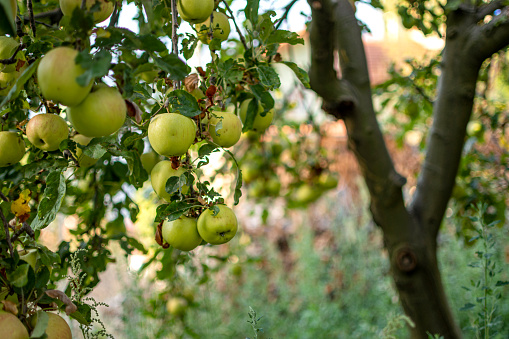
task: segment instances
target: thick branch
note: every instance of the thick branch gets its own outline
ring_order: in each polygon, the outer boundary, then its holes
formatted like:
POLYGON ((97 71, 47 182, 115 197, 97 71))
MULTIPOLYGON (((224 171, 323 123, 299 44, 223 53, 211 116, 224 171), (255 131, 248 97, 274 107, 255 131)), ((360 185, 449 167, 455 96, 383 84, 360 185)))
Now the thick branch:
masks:
POLYGON ((500 9, 504 7, 504 0, 495 0, 482 6, 481 6, 477 9, 477 13, 476 17, 478 21, 480 21, 484 19, 487 15, 491 15, 498 9, 500 9))
POLYGON ((471 37, 472 41, 471 51, 477 58, 481 62, 500 50, 509 45, 509 6, 507 6, 502 9, 502 13, 499 15, 494 17, 491 21, 484 25, 477 26, 471 37))

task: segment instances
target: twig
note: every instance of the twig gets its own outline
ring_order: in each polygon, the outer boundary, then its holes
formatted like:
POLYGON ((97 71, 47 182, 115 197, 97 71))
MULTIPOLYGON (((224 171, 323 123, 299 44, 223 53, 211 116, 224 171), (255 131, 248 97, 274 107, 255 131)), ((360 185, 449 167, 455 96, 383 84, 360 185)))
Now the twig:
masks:
POLYGON ((232 18, 233 21, 238 34, 239 34, 240 39, 246 50, 248 50, 248 47, 245 38, 242 33, 238 25, 237 24, 232 11, 229 6, 225 0, 223 0, 223 4, 224 3, 227 10, 232 18))
MULTIPOLYGON (((113 15, 112 13, 108 27, 113 27, 117 25, 119 17, 120 10, 118 1, 115 1, 113 15)), ((122 6, 120 3, 120 7, 122 6)))
POLYGON ((17 53, 24 48, 24 44, 20 44, 15 51, 11 57, 7 59, 0 59, 0 63, 6 65, 13 64, 17 62, 16 57, 17 53))
POLYGON ((36 37, 36 28, 34 15, 33 10, 32 0, 27 0, 27 4, 29 15, 30 20, 30 24, 33 34, 34 37, 36 37))
POLYGON ((23 221, 22 226, 18 231, 16 231, 11 239, 12 241, 16 241, 20 235, 24 232, 28 234, 30 237, 35 238, 35 234, 30 225, 28 225, 25 221, 24 223, 23 221))
POLYGON ((25 35, 22 28, 22 24, 21 20, 19 16, 16 16, 15 20, 16 26, 16 32, 18 37, 21 37, 25 35))
POLYGON ((0 192, 0 198, 6 202, 9 202, 9 200, 4 194, 0 192))
POLYGON ((9 225, 4 215, 2 210, 0 208, 0 216, 4 225, 4 227, 6 238, 7 243, 10 253, 11 257, 14 258, 13 249, 11 241, 10 234, 9 225))
MULTIPOLYGON (((178 38, 177 31, 178 27, 177 20, 177 6, 176 1, 178 0, 171 0, 172 22, 172 53, 178 56, 178 38)), ((174 81, 174 86, 177 90, 181 88, 181 82, 179 81, 174 81)))
POLYGON ((276 31, 280 27, 284 20, 286 20, 289 14, 289 12, 293 6, 298 0, 293 0, 286 6, 285 7, 285 11, 283 15, 278 21, 278 22, 275 27, 276 31))

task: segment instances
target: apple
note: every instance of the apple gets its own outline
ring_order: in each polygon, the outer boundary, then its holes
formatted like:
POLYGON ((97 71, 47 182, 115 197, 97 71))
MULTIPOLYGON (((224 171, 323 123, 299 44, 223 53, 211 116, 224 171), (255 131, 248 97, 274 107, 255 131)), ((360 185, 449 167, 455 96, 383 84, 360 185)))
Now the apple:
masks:
POLYGON ((8 339, 28 339, 29 335, 27 329, 23 324, 16 316, 11 313, 1 310, 0 311, 0 332, 4 337, 4 339, 6 335, 8 339))
MULTIPOLYGON (((60 316, 54 313, 45 312, 48 316, 48 322, 47 326, 45 330, 45 334, 47 335, 47 339, 72 339, 72 333, 70 328, 66 321, 60 316)), ((32 319, 33 326, 35 326, 37 319, 38 314, 44 311, 39 311, 32 319)))
POLYGON ((177 10, 181 18, 186 21, 193 24, 201 23, 211 16, 214 9, 214 0, 178 0, 177 5, 177 10))
POLYGON ((187 300, 181 297, 173 297, 168 300, 168 301, 166 305, 167 310, 171 315, 175 316, 179 316, 179 317, 184 315, 188 307, 188 303, 187 300))
POLYGON ((333 174, 328 172, 323 172, 325 173, 321 173, 319 177, 317 182, 319 186, 327 190, 330 189, 337 187, 338 183, 338 178, 334 175, 333 174))
POLYGON ((263 181, 261 180, 257 180, 249 186, 249 195, 255 198, 259 198, 264 197, 264 196, 266 193, 265 185, 263 181))
POLYGON ((242 177, 242 178, 245 183, 249 183, 259 177, 260 171, 259 167, 256 163, 252 162, 247 162, 241 165, 242 177))
POLYGON ((152 170, 157 163, 161 161, 161 160, 158 154, 152 150, 150 152, 144 153, 140 155, 140 160, 145 171, 150 174, 152 170))
POLYGON ((241 264, 240 263, 236 263, 232 265, 230 269, 232 274, 237 277, 241 276, 243 271, 243 268, 241 264))
POLYGON ((49 51, 41 60, 38 66, 37 73, 38 83, 44 97, 49 100, 68 106, 75 106, 81 103, 88 95, 93 85, 93 80, 86 87, 80 86, 75 79, 86 71, 83 68, 75 63, 75 58, 79 52, 69 47, 58 47, 49 51))
POLYGON ((196 219, 185 216, 182 216, 178 219, 170 222, 165 220, 162 226, 162 236, 165 241, 173 247, 182 251, 191 251, 201 244, 202 240, 197 230, 197 223, 196 219))
POLYGON ((313 186, 309 184, 302 184, 302 185, 298 187, 296 191, 294 193, 294 199, 297 203, 304 204, 310 203, 320 197, 322 191, 313 186))
MULTIPOLYGON (((99 23, 109 18, 113 11, 114 7, 114 1, 100 0, 86 0, 86 9, 89 10, 96 2, 96 1, 100 3, 100 10, 96 12, 93 12, 93 18, 95 23, 99 23)), ((63 14, 67 16, 71 16, 75 8, 81 8, 82 0, 59 0, 60 8, 63 14)))
MULTIPOLYGON (((7 59, 11 58, 14 53, 19 46, 19 44, 14 38, 4 36, 0 36, 0 59, 7 59)), ((0 71, 6 73, 16 72, 17 63, 21 60, 25 60, 24 52, 18 51, 15 62, 12 64, 0 64, 0 71)))
POLYGON ((25 143, 22 137, 19 136, 16 132, 6 131, 0 131, 0 167, 6 167, 14 164, 20 161, 23 157, 25 153, 25 143))
POLYGON ((6 96, 14 85, 16 81, 20 74, 20 72, 15 71, 17 72, 12 72, 8 73, 0 72, 0 95, 2 96, 6 96))
POLYGON ((469 121, 469 123, 467 125, 466 132, 467 130, 467 135, 471 137, 475 136, 476 137, 481 137, 483 134, 483 130, 484 128, 482 124, 478 121, 469 121))
POLYGON ((115 88, 104 85, 99 85, 94 87, 84 101, 76 106, 68 107, 68 118, 71 123, 78 132, 88 137, 98 137, 107 136, 115 132, 122 127, 126 118, 127 111, 127 107, 123 98, 119 91, 115 88))
MULTIPOLYGON (((94 165, 98 160, 84 154, 82 149, 78 147, 77 148, 75 156, 78 161, 79 166, 84 168, 89 167, 94 165)), ((76 134, 72 139, 74 141, 78 144, 84 146, 88 145, 93 138, 80 134, 76 134)))
POLYGON ((219 12, 212 12, 212 25, 211 23, 211 19, 209 16, 206 21, 196 24, 195 28, 196 28, 199 40, 205 44, 209 44, 214 37, 222 41, 227 40, 231 30, 228 18, 225 13, 219 12), (210 36, 211 33, 212 39, 210 36))
POLYGON ((274 197, 279 195, 281 187, 281 183, 279 179, 272 177, 266 183, 266 190, 268 195, 274 197))
POLYGON ((157 153, 168 157, 175 156, 179 156, 185 154, 194 141, 196 136, 197 127, 193 120, 185 116, 178 113, 164 113, 156 116, 150 122, 148 130, 148 135, 149 141, 152 147, 157 153))
MULTIPOLYGON (((267 112, 265 116, 260 116, 263 111, 263 108, 259 103, 258 108, 258 112, 254 120, 252 129, 256 132, 262 132, 266 130, 271 123, 273 119, 274 112, 272 109, 267 112)), ((243 123, 245 123, 249 104, 252 99, 248 99, 243 101, 240 107, 240 111, 239 115, 243 123)))
POLYGON ((207 209, 199 216, 197 224, 200 237, 207 242, 214 245, 224 244, 232 239, 236 234, 238 227, 238 221, 233 211, 225 205, 216 205, 219 209, 218 215, 213 216, 213 210, 207 209))
POLYGON ((208 130, 214 142, 220 146, 225 147, 230 147, 236 144, 239 140, 242 133, 242 124, 238 116, 230 112, 212 111, 208 130), (220 123, 218 122, 222 122, 220 128, 215 127, 220 123))
POLYGON ((30 119, 26 127, 26 134, 29 141, 36 147, 44 151, 54 151, 58 149, 61 142, 68 138, 69 129, 65 120, 58 115, 49 113, 42 113, 44 114, 39 114, 30 119))
MULTIPOLYGON (((173 170, 171 161, 165 160, 157 163, 153 168, 150 174, 151 178, 151 183, 154 190, 158 196, 169 202, 171 198, 171 194, 168 194, 165 189, 166 183, 170 177, 176 176, 180 177, 186 170, 182 167, 177 168, 179 169, 173 170)), ((182 193, 185 194, 189 191, 189 187, 185 185, 182 188, 182 193)))

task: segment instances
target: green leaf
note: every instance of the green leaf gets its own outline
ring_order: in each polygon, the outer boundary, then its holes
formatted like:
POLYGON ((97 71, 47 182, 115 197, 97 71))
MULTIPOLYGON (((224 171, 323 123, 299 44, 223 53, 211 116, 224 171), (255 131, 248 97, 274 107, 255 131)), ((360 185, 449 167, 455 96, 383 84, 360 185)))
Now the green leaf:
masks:
POLYGON ((32 332, 31 334, 31 338, 38 338, 42 337, 45 333, 48 324, 49 318, 48 314, 46 312, 40 311, 41 312, 37 312, 37 318, 36 316, 37 321, 35 327, 32 332))
MULTIPOLYGON (((12 15, 13 11, 12 5, 12 1, 8 0, 0 0, 0 34, 5 34, 14 35, 16 31, 15 21, 12 15)), ((16 5, 16 2, 13 3, 16 5)))
POLYGON ((254 26, 256 25, 258 21, 259 1, 260 0, 247 0, 247 3, 244 11, 245 13, 246 19, 250 21, 253 25, 254 26))
POLYGON ((74 319, 78 321, 79 323, 84 325, 88 325, 91 323, 92 317, 92 313, 90 305, 74 302, 78 309, 77 311, 70 314, 69 316, 74 319))
POLYGON ((9 272, 7 273, 7 277, 9 282, 16 287, 20 288, 24 286, 28 283, 28 272, 30 267, 29 264, 25 264, 18 266, 14 272, 9 272))
POLYGON ((189 74, 191 70, 189 66, 188 66, 174 54, 170 54, 163 57, 152 56, 155 64, 164 71, 169 74, 170 79, 175 80, 182 80, 189 74))
POLYGON ((276 30, 270 35, 268 40, 268 44, 275 43, 287 43, 293 45, 300 44, 304 44, 304 41, 297 33, 289 31, 283 30, 276 30))
POLYGON ((250 88, 255 98, 259 100, 264 108, 263 112, 261 114, 262 116, 266 115, 263 113, 267 112, 274 107, 275 102, 270 93, 266 90, 265 90, 263 86, 259 84, 255 84, 257 85, 252 85, 250 88))
POLYGON ((309 89, 310 87, 309 81, 309 77, 308 73, 299 67, 293 62, 285 61, 281 62, 286 65, 294 72, 297 77, 305 87, 309 89))
POLYGON ((475 304, 469 303, 465 304, 462 308, 461 306, 460 311, 462 311, 469 310, 475 307, 475 304))
POLYGON ((259 104, 258 99, 254 98, 249 102, 246 114, 246 117, 243 126, 243 132, 249 131, 253 128, 253 124, 257 114, 258 114, 258 110, 259 104))
POLYGON ((129 171, 129 182, 137 188, 142 187, 144 182, 148 179, 148 174, 143 167, 140 157, 139 153, 133 150, 131 151, 127 151, 121 152, 122 157, 123 156, 127 163, 129 171))
POLYGON ((235 60, 230 58, 223 62, 219 62, 217 66, 218 71, 222 78, 223 78, 228 82, 233 83, 231 84, 236 84, 242 80, 244 73, 242 69, 240 64, 235 60))
POLYGON ((262 66, 264 65, 257 67, 257 70, 261 84, 270 90, 273 90, 279 88, 281 84, 279 77, 277 73, 272 67, 268 66, 262 66))
POLYGON ((188 60, 192 57, 197 46, 198 42, 198 40, 194 35, 188 34, 188 38, 183 39, 182 44, 182 52, 185 59, 188 60))
POLYGON ((168 194, 172 194, 176 192, 180 189, 181 185, 180 184, 180 177, 176 176, 169 177, 165 185, 165 190, 168 194))
POLYGON ((133 91, 138 94, 140 94, 143 99, 151 99, 152 97, 152 88, 145 83, 139 83, 135 84, 133 91))
POLYGON ((167 50, 167 49, 164 43, 160 41, 157 37, 152 34, 147 34, 145 35, 140 35, 139 37, 139 41, 141 41, 141 49, 146 51, 149 52, 162 52, 167 50))
POLYGON ((210 143, 205 143, 207 144, 202 145, 198 151, 198 157, 201 158, 210 155, 214 150, 218 149, 216 146, 210 143))
POLYGON ((193 117, 197 115, 202 113, 197 101, 195 97, 194 97, 189 93, 183 90, 173 90, 169 98, 170 103, 174 105, 177 110, 183 115, 189 117, 193 117))
POLYGON ((0 105, 0 109, 1 108, 8 102, 13 99, 17 98, 17 97, 27 81, 31 78, 34 72, 35 72, 40 61, 40 59, 33 63, 27 68, 26 68, 16 81, 11 89, 0 105))
POLYGON ((175 201, 168 204, 164 204, 157 207, 156 211, 156 215, 155 222, 160 222, 165 219, 169 221, 173 221, 177 219, 190 209, 193 206, 184 201, 175 201))
POLYGON ((60 208, 63 199, 66 193, 66 184, 62 169, 51 171, 46 179, 46 188, 44 189, 44 193, 37 210, 37 215, 34 219, 31 224, 32 229, 35 231, 45 228, 47 226, 55 219, 56 215, 60 208))
POLYGON ((77 55, 75 60, 77 64, 81 65, 85 69, 84 73, 76 78, 79 85, 85 87, 95 78, 99 78, 104 76, 108 74, 112 59, 112 56, 110 52, 105 50, 101 50, 93 56, 89 54, 88 50, 84 50, 77 55))

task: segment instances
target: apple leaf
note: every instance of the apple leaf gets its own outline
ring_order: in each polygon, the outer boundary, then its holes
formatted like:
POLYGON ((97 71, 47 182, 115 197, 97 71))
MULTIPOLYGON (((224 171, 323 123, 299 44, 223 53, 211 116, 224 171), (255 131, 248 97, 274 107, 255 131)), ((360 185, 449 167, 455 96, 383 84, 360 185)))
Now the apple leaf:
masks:
POLYGON ((12 5, 11 7, 12 2, 8 0, 0 0, 0 34, 5 34, 14 35, 16 30, 14 19, 12 15, 13 11, 12 5))
POLYGON ((250 87, 251 90, 256 99, 257 99, 261 102, 264 109, 260 114, 261 116, 265 116, 266 112, 267 112, 274 107, 275 103, 275 102, 271 95, 262 85, 258 84, 257 84, 250 87))
POLYGON ((153 90, 145 83, 138 83, 134 86, 133 90, 135 94, 134 97, 141 97, 141 99, 152 99, 152 94, 151 94, 153 90))
POLYGON ((277 30, 272 32, 272 33, 269 37, 268 42, 269 44, 276 43, 278 44, 283 43, 287 43, 291 45, 302 44, 304 44, 304 41, 297 33, 289 31, 283 30, 277 30))
POLYGON ((244 73, 240 65, 236 60, 232 59, 228 59, 223 62, 219 62, 217 66, 218 72, 222 78, 223 78, 228 82, 234 85, 234 86, 242 80, 244 73))
POLYGON ((25 264, 18 266, 15 271, 7 273, 7 280, 14 286, 20 288, 24 286, 28 283, 28 274, 30 266, 29 264, 25 264))
POLYGON ((185 59, 188 60, 192 57, 197 46, 199 40, 194 35, 187 33, 187 38, 183 39, 182 42, 182 52, 185 59))
POLYGON ((155 222, 160 222, 164 220, 173 221, 177 219, 190 209, 193 206, 184 201, 174 201, 168 204, 163 204, 157 207, 156 211, 156 215, 155 222))
POLYGON ((218 150, 217 146, 213 144, 209 143, 206 143, 199 148, 198 153, 198 157, 200 158, 205 157, 209 155, 216 150, 218 150))
POLYGON ((259 105, 258 100, 255 98, 249 102, 243 127, 243 132, 249 131, 253 128, 253 124, 257 114, 259 105))
POLYGON ((77 64, 81 65, 85 69, 84 73, 76 78, 79 85, 84 87, 88 85, 95 77, 99 78, 104 76, 108 74, 112 59, 112 56, 110 52, 106 50, 101 50, 97 53, 95 55, 91 55, 88 50, 84 50, 77 55, 75 60, 77 64))
POLYGON ((26 82, 30 79, 37 68, 38 64, 39 64, 40 60, 37 60, 28 67, 23 72, 18 78, 11 89, 7 95, 0 104, 0 108, 2 108, 5 104, 11 100, 16 98, 19 94, 21 90, 24 86, 26 82))
POLYGON ((293 62, 285 61, 280 62, 286 65, 294 72, 297 77, 305 87, 309 89, 310 87, 309 81, 309 77, 307 72, 300 68, 293 62))
POLYGON ((86 304, 77 302, 74 302, 78 309, 78 310, 68 315, 70 317, 76 320, 81 324, 85 325, 89 325, 91 323, 92 319, 92 311, 90 306, 86 304))
POLYGON ((247 3, 244 11, 245 13, 246 19, 248 19, 255 27, 258 22, 259 0, 247 0, 247 3))
POLYGON ((162 42, 152 34, 144 34, 146 35, 141 35, 137 37, 138 39, 141 43, 140 49, 149 52, 162 52, 167 50, 167 49, 164 43, 162 42))
POLYGON ((175 106, 176 109, 183 115, 189 117, 193 117, 197 115, 202 113, 202 112, 195 97, 194 97, 189 93, 183 90, 173 90, 169 98, 170 103, 175 106))
POLYGON ((260 79, 261 84, 270 90, 273 90, 279 88, 281 84, 279 77, 276 71, 272 67, 268 66, 262 66, 264 65, 257 67, 257 71, 260 79))
POLYGON ((58 169, 49 173, 46 179, 46 187, 42 198, 37 209, 37 215, 34 219, 31 224, 32 229, 35 231, 42 229, 49 225, 55 218, 60 208, 63 199, 66 193, 66 182, 62 169, 58 169))
POLYGON ((134 151, 125 151, 120 154, 126 161, 128 166, 129 172, 129 181, 134 187, 138 188, 142 187, 144 182, 148 179, 148 174, 143 167, 141 161, 140 156, 138 152, 133 150, 134 151))
POLYGON ((165 185, 165 190, 168 194, 172 194, 178 191, 179 191, 180 188, 185 185, 185 182, 182 184, 181 178, 177 176, 173 176, 169 178, 168 179, 165 185))
POLYGON ((38 338, 42 337, 45 333, 48 324, 49 318, 48 314, 46 312, 40 311, 42 312, 37 312, 37 318, 36 316, 37 321, 35 326, 31 334, 31 338, 38 338))
POLYGON ((171 80, 183 80, 189 74, 191 70, 189 66, 184 63, 176 54, 170 54, 163 57, 159 57, 152 55, 155 64, 164 71, 168 73, 171 80))

